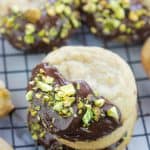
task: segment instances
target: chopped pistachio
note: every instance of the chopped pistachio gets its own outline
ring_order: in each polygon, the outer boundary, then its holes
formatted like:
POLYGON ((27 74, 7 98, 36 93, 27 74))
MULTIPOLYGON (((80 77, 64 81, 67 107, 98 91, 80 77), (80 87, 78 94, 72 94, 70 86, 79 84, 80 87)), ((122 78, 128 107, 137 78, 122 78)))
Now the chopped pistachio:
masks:
POLYGON ((56 14, 55 8, 53 7, 51 7, 47 9, 47 12, 49 16, 55 16, 56 14))
POLYGON ((54 78, 47 76, 45 77, 44 75, 43 78, 42 78, 44 82, 48 84, 52 84, 54 82, 54 78))
POLYGON ((95 106, 101 107, 105 104, 105 100, 102 98, 99 99, 94 101, 95 106))
POLYGON ((43 37, 42 40, 44 43, 49 44, 50 43, 50 39, 46 37, 43 37))
POLYGON ((27 25, 26 23, 25 30, 25 34, 28 34, 26 35, 34 33, 35 31, 36 30, 34 25, 30 23, 28 23, 27 25))
POLYGON ((89 107, 87 107, 86 113, 84 115, 82 119, 84 126, 88 126, 90 121, 92 120, 93 116, 93 112, 91 108, 89 107))
POLYGON ((81 109, 79 109, 78 113, 79 115, 82 114, 83 110, 81 109))
POLYGON ((61 34, 60 32, 60 37, 63 38, 67 37, 69 33, 68 29, 62 29, 61 34))
POLYGON ((66 8, 64 10, 65 15, 69 16, 70 14, 71 16, 71 8, 68 6, 66 6, 66 8))
POLYGON ((84 103, 81 101, 79 101, 78 106, 77 104, 78 109, 82 109, 84 107, 84 103))
POLYGON ((62 0, 63 3, 67 4, 71 4, 73 0, 62 0))
POLYGON ((45 72, 44 69, 41 69, 41 67, 39 72, 42 74, 46 73, 45 72))
POLYGON ((5 28, 0 28, 0 33, 3 34, 6 32, 5 28))
POLYGON ((107 112, 107 114, 108 116, 113 118, 117 120, 118 122, 119 118, 119 115, 116 107, 114 106, 110 108, 107 112))
POLYGON ((138 21, 139 18, 137 14, 135 13, 137 12, 131 11, 129 14, 129 19, 132 21, 138 21))
POLYGON ((32 35, 25 35, 24 38, 24 42, 27 44, 33 44, 35 41, 35 37, 32 35))
POLYGON ((56 28, 57 27, 52 27, 49 31, 49 35, 53 37, 57 36, 58 32, 56 28))
POLYGON ((121 24, 119 28, 119 29, 121 32, 125 32, 126 30, 126 25, 125 24, 121 24))
POLYGON ((90 29, 92 33, 95 33, 93 34, 97 33, 97 29, 95 27, 91 27, 90 29))
POLYGON ((76 86, 77 90, 80 90, 80 83, 77 83, 77 88, 76 86))
POLYGON ((26 99, 27 101, 31 101, 33 97, 33 91, 31 90, 27 92, 26 95, 26 99))
POLYGON ((60 91, 61 91, 65 94, 63 95, 71 96, 75 94, 76 92, 75 88, 74 88, 73 84, 68 84, 60 87, 60 91))
POLYGON ((115 12, 115 17, 119 19, 124 19, 125 17, 125 12, 123 8, 119 7, 113 11, 115 12))
POLYGON ((40 110, 40 106, 35 106, 35 108, 34 109, 38 111, 40 110))
POLYGON ((40 93, 36 93, 35 96, 38 100, 39 99, 42 97, 42 94, 40 93))
POLYGON ((94 118, 95 121, 98 121, 100 117, 101 112, 99 107, 95 107, 91 110, 93 110, 94 118))
POLYGON ((145 22, 142 20, 135 23, 135 28, 138 29, 139 29, 144 26, 145 22))
POLYGON ((10 17, 6 19, 6 27, 8 28, 12 28, 14 25, 15 18, 14 17, 10 17))
POLYGON ((58 3, 58 4, 55 5, 55 10, 57 14, 59 14, 63 13, 64 10, 66 6, 63 4, 58 3))
POLYGON ((93 13, 97 11, 96 10, 97 8, 95 3, 90 3, 86 4, 83 8, 83 10, 89 13, 93 13))
POLYGON ((37 111, 35 110, 30 110, 31 116, 34 117, 37 115, 37 111))
POLYGON ((43 28, 42 30, 38 32, 38 36, 40 37, 44 37, 45 35, 45 30, 43 28))
POLYGON ((56 102, 53 108, 55 111, 60 112, 63 108, 63 102, 56 102))
POLYGON ((38 135, 37 134, 33 134, 32 137, 35 141, 36 140, 38 139, 38 135))
POLYGON ((39 135, 40 138, 43 138, 45 136, 46 132, 44 131, 42 131, 39 135))
POLYGON ((53 88, 51 88, 53 87, 49 85, 40 81, 37 81, 37 87, 43 91, 46 92, 52 91, 53 88))
POLYGON ((72 105, 75 101, 75 97, 67 97, 64 101, 64 107, 68 107, 72 105))

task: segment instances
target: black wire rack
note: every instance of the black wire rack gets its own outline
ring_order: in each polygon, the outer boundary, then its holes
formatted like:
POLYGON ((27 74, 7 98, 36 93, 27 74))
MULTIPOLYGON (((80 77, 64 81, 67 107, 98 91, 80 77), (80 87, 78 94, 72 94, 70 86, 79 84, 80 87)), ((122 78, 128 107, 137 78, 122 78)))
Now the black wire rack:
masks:
MULTIPOLYGON (((13 102, 15 105, 15 110, 8 116, 0 120, 0 136, 9 142, 13 146, 14 150, 41 150, 42 148, 35 143, 32 139, 27 129, 26 116, 27 103, 25 100, 25 95, 26 85, 31 73, 32 68, 43 59, 46 54, 26 54, 17 51, 9 45, 7 41, 0 36, 0 79, 5 81, 6 87, 11 91, 12 95, 13 102)), ((74 34, 71 40, 67 41, 67 45, 76 45, 95 46, 99 46, 107 48, 123 57, 131 67, 135 75, 139 93, 138 94, 139 118, 137 122, 136 129, 135 129, 131 143, 126 149, 129 150, 150 150, 150 90, 150 81, 145 74, 141 64, 140 58, 140 54, 142 43, 131 44, 129 45, 106 41, 99 39, 90 34, 86 27, 82 27, 81 30, 74 34)))

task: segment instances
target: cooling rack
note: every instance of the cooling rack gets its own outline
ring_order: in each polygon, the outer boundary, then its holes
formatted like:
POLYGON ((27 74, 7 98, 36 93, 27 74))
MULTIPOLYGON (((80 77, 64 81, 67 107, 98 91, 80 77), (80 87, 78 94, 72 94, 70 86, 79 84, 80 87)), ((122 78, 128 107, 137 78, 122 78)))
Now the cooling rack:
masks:
MULTIPOLYGON (((12 97, 13 102, 15 106, 15 110, 8 116, 0 120, 0 137, 4 138, 7 141, 13 146, 14 150, 42 150, 43 148, 37 145, 32 139, 29 133, 27 128, 26 117, 27 102, 25 100, 25 95, 26 85, 31 73, 32 68, 43 59, 46 54, 23 54, 22 52, 16 51, 12 46, 11 48, 10 44, 0 36, 0 79, 5 81, 7 88, 11 91, 12 97)), ((69 41, 67 41, 67 45, 78 45, 95 46, 99 46, 110 49, 124 58, 131 67, 135 75, 138 89, 138 97, 139 115, 137 122, 131 142, 126 149, 129 150, 150 150, 150 81, 145 74, 141 64, 140 57, 140 52, 142 43, 130 44, 131 45, 126 44, 122 44, 101 40, 97 38, 90 34, 86 27, 82 27, 81 30, 77 31, 69 41)))

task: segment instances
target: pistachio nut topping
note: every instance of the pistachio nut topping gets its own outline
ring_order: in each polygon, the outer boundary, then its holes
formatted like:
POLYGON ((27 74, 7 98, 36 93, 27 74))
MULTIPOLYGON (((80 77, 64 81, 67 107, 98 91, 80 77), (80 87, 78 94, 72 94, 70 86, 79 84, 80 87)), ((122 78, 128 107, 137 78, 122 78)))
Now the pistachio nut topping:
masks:
POLYGON ((26 99, 30 102, 30 106, 28 111, 30 118, 31 116, 33 121, 30 125, 29 124, 33 139, 37 140, 39 138, 45 138, 46 134, 45 129, 49 128, 53 131, 55 127, 55 123, 58 121, 58 117, 64 120, 72 119, 77 118, 81 121, 82 128, 89 128, 94 123, 99 123, 104 120, 110 117, 111 118, 118 122, 120 121, 120 113, 117 107, 109 102, 104 98, 94 94, 87 83, 82 81, 71 82, 66 80, 62 76, 55 67, 49 66, 46 64, 39 64, 33 72, 33 75, 30 82, 29 81, 28 91, 26 94, 26 99), (47 114, 51 119, 50 124, 47 124, 47 120, 45 123, 43 116, 47 114), (55 114, 53 118, 48 115, 52 114, 50 113, 55 114), (85 92, 85 86, 87 91, 85 92))
POLYGON ((50 1, 45 4, 40 8, 31 8, 25 11, 20 10, 19 7, 12 8, 12 9, 8 15, 3 17, 3 18, 0 22, 0 33, 4 35, 10 42, 15 47, 23 50, 30 51, 44 51, 49 50, 61 45, 65 40, 75 29, 80 27, 81 23, 80 22, 80 15, 77 9, 76 3, 74 1, 70 0, 67 1, 63 0, 58 0, 56 1, 50 1))
POLYGON ((83 13, 84 11, 84 16, 86 21, 89 26, 92 33, 104 38, 112 39, 114 38, 118 39, 120 35, 129 36, 132 40, 136 40, 140 38, 146 39, 150 34, 148 30, 150 30, 150 25, 148 20, 150 20, 150 15, 148 12, 148 8, 147 8, 139 1, 136 3, 131 2, 133 1, 125 0, 81 0, 83 6, 82 9, 83 13))

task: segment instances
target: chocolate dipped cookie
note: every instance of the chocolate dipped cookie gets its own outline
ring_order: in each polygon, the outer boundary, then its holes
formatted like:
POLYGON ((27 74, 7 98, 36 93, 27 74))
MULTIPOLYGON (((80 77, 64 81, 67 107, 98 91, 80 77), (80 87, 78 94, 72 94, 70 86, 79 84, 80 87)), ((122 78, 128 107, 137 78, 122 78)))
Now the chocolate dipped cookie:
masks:
POLYGON ((113 53, 102 48, 92 47, 91 48, 85 47, 73 47, 64 47, 49 54, 42 62, 33 69, 31 79, 29 82, 27 90, 26 98, 30 103, 28 111, 28 123, 29 129, 34 140, 45 147, 48 150, 56 150, 60 149, 67 150, 123 150, 130 140, 137 115, 137 91, 135 81, 132 73, 129 67, 120 57, 113 53))
POLYGON ((68 0, 52 0, 48 1, 44 0, 40 8, 36 3, 40 3, 40 1, 36 2, 34 0, 35 6, 30 4, 30 2, 26 1, 27 5, 32 5, 28 7, 30 8, 22 9, 23 6, 21 7, 17 5, 13 6, 9 5, 9 10, 7 14, 3 16, 0 22, 0 31, 3 36, 16 48, 25 52, 48 52, 63 44, 65 40, 74 30, 80 26, 80 17, 79 13, 76 8, 78 4, 77 2, 68 0))
POLYGON ((137 0, 91 0, 85 1, 87 0, 81 0, 82 2, 81 9, 83 13, 83 18, 89 27, 91 32, 96 35, 106 40, 117 40, 123 42, 128 42, 143 41, 147 39, 150 35, 150 12, 147 6, 143 4, 143 1, 137 0))

